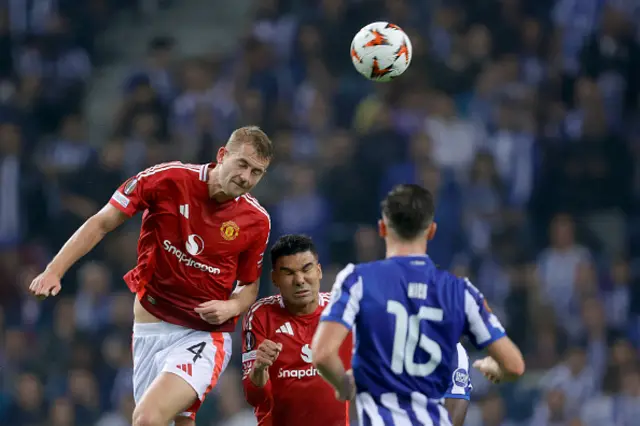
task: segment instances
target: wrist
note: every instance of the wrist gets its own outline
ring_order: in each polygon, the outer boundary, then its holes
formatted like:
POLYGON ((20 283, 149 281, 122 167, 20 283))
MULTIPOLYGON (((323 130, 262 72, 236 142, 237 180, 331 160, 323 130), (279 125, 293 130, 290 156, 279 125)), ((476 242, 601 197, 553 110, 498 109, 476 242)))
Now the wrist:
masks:
POLYGON ((268 370, 266 367, 257 367, 254 365, 251 370, 249 374, 249 379, 255 387, 264 387, 269 379, 268 370))
POLYGON ((65 273, 58 268, 53 264, 51 263, 45 268, 45 272, 54 276, 59 279, 63 279, 62 278, 64 274, 65 273))
POLYGON ((231 309, 232 317, 236 317, 241 315, 243 312, 241 304, 239 300, 235 298, 231 298, 233 299, 229 299, 227 303, 228 303, 231 309))

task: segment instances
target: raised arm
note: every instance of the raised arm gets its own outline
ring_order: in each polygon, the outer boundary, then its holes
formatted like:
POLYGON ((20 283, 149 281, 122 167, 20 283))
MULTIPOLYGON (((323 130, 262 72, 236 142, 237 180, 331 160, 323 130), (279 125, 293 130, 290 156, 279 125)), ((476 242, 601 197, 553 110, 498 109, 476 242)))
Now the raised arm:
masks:
POLYGON ((60 281, 66 272, 81 258, 96 246, 104 237, 107 233, 112 231, 138 212, 146 209, 155 202, 164 183, 168 178, 167 171, 178 166, 169 164, 155 166, 142 172, 123 183, 114 193, 108 203, 97 213, 86 221, 71 237, 64 245, 47 267, 44 272, 34 279, 30 286, 30 292, 34 295, 41 298, 57 295, 61 289, 60 281))
POLYGON ((86 221, 68 240, 49 264, 43 273, 34 279, 30 286, 31 293, 38 297, 56 296, 61 289, 60 280, 64 275, 76 262, 90 251, 103 239, 105 235, 119 226, 127 220, 128 216, 108 203, 97 213, 86 221))

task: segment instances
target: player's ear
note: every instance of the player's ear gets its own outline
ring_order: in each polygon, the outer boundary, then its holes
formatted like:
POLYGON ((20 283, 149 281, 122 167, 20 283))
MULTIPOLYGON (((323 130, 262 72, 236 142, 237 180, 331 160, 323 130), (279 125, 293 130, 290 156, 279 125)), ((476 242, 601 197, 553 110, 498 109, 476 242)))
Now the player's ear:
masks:
POLYGON ((220 147, 217 153, 216 158, 216 162, 218 163, 222 163, 223 160, 225 155, 226 155, 227 151, 226 147, 222 146, 224 147, 220 147))
POLYGON ((387 234, 387 229, 386 225, 382 219, 379 219, 378 224, 378 232, 380 237, 382 238, 386 238, 387 234))
POLYGON ((427 238, 429 241, 433 239, 436 233, 437 229, 437 223, 433 222, 432 222, 429 226, 427 230, 427 238))
POLYGON ((271 280, 273 284, 276 288, 279 288, 279 286, 276 279, 276 274, 275 270, 272 270, 271 273, 271 280))
POLYGON ((321 280, 323 276, 323 273, 322 268, 320 263, 317 263, 317 267, 319 276, 320 281, 321 280))

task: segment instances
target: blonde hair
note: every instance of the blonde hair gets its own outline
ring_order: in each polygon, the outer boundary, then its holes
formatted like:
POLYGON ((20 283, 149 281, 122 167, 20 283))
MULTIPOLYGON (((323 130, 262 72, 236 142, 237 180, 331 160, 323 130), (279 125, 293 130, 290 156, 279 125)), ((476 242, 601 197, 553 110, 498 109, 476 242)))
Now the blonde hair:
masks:
POLYGON ((273 145, 271 141, 264 131, 263 131, 257 126, 245 126, 235 130, 231 135, 227 143, 228 148, 233 149, 236 145, 249 144, 254 148, 258 156, 266 160, 271 161, 274 155, 273 145))

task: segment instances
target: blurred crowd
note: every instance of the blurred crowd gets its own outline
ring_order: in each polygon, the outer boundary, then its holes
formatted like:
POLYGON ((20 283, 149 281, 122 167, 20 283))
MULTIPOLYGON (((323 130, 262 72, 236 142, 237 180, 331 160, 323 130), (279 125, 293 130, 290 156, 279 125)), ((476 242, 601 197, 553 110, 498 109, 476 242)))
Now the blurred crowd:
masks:
MULTIPOLYGON (((344 263, 369 261, 385 254, 376 230, 379 200, 395 183, 419 182, 436 193, 438 234, 429 247, 430 256, 442 267, 468 277, 479 287, 524 353, 529 372, 520 383, 494 387, 472 373, 474 393, 467 426, 635 426, 640 415, 640 131, 640 6, 629 0, 256 0, 254 19, 237 49, 227 55, 184 58, 170 34, 155 37, 122 85, 122 100, 107 141, 88 141, 83 101, 92 72, 109 59, 94 44, 114 13, 131 2, 110 0, 0 1, 0 314, 0 424, 16 426, 129 426, 132 409, 130 344, 133 300, 120 278, 135 263, 138 222, 134 219, 115 232, 65 277, 60 297, 42 302, 29 298, 25 288, 72 232, 108 200, 113 190, 130 175, 161 161, 208 162, 236 126, 257 123, 271 135, 277 157, 254 194, 271 213, 274 238, 285 233, 305 233, 316 239, 325 271, 326 290, 344 263), (371 84, 353 71, 348 52, 349 41, 360 27, 378 19, 398 24, 409 34, 414 48, 412 65, 404 76, 388 84, 371 84)), ((241 394, 237 355, 198 417, 198 425, 248 426, 256 423, 241 394)), ((263 296, 274 292, 266 274, 261 289, 263 296)))

